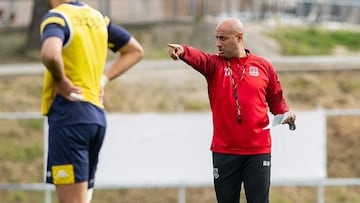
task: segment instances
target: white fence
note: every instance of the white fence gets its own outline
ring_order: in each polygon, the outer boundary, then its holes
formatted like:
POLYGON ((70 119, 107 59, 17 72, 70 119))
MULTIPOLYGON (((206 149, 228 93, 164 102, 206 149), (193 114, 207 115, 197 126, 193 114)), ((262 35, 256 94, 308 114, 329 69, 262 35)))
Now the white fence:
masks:
MULTIPOLYGON (((123 182, 121 180, 116 182, 111 182, 101 181, 96 185, 96 189, 112 189, 145 188, 178 188, 178 203, 186 203, 186 193, 184 189, 194 187, 212 187, 211 180, 196 180, 191 182, 178 180, 166 182, 158 182, 154 181, 144 182, 139 181, 132 184, 123 182)), ((304 177, 300 179, 292 179, 294 178, 286 179, 272 179, 272 186, 312 186, 317 187, 317 203, 324 203, 324 188, 328 186, 360 186, 360 178, 326 178, 323 173, 320 172, 316 177, 309 176, 309 178, 304 177)), ((0 183, 0 190, 13 191, 44 191, 44 195, 45 203, 51 203, 51 194, 54 189, 53 186, 42 183, 31 183, 27 184, 19 183, 0 183)), ((0 113, 0 119, 42 119, 43 117, 38 113, 23 113, 17 112, 15 113, 0 113)), ((360 109, 334 109, 332 110, 324 110, 324 117, 331 116, 360 116, 360 109)), ((211 173, 208 177, 204 177, 211 179, 211 173)), ((320 169, 324 164, 320 163, 320 169)), ((207 152, 205 148, 202 153, 207 152)), ((101 167, 99 167, 99 171, 101 174, 101 167)), ((114 115, 109 114, 110 117, 114 115)), ((209 143, 205 143, 207 146, 209 143)), ((300 126, 298 126, 298 131, 300 126)))

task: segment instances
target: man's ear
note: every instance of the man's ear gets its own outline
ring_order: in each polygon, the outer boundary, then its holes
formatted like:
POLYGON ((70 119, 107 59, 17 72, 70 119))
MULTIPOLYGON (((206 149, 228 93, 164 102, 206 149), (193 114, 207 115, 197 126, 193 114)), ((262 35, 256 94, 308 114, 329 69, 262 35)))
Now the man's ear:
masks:
POLYGON ((237 32, 236 37, 238 41, 242 41, 243 39, 243 33, 238 33, 237 32))

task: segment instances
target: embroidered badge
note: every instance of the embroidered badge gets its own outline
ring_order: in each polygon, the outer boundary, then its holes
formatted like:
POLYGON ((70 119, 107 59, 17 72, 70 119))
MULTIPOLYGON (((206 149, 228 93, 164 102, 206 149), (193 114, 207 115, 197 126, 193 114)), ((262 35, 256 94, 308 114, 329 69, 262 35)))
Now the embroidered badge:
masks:
POLYGON ((264 167, 270 167, 271 163, 270 161, 266 160, 264 160, 262 164, 264 167))
POLYGON ((69 165, 64 165, 52 166, 52 170, 53 180, 54 184, 71 184, 75 183, 75 178, 74 169, 73 165, 69 165))
POLYGON ((249 75, 251 76, 258 77, 259 76, 259 72, 258 67, 252 66, 250 66, 249 71, 249 75))

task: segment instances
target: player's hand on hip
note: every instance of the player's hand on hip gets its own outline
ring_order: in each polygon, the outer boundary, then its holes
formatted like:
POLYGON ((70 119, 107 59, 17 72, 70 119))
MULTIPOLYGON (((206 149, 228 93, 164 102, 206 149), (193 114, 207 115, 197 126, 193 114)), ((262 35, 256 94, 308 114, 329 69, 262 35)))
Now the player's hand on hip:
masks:
POLYGON ((184 50, 182 46, 178 44, 173 44, 169 43, 168 46, 168 53, 170 57, 174 60, 178 60, 180 59, 179 57, 183 54, 184 50))
POLYGON ((54 87, 56 95, 57 94, 62 96, 68 100, 73 101, 80 101, 83 99, 82 92, 81 88, 79 87, 74 86, 72 82, 66 77, 65 79, 59 82, 55 82, 54 87))

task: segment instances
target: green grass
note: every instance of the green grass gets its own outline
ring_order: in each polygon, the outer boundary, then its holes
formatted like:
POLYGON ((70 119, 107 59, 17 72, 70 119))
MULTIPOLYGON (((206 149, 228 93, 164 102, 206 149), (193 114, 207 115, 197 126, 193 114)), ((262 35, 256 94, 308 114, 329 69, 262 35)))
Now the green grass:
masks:
POLYGON ((359 32, 352 31, 346 30, 340 30, 332 31, 324 29, 313 27, 284 27, 275 30, 277 31, 267 33, 281 44, 282 48, 282 54, 287 55, 328 55, 333 53, 335 48, 340 46, 345 48, 350 51, 360 51, 360 41, 359 32))
POLYGON ((1 120, 0 126, 2 126, 4 136, 0 136, 0 143, 6 143, 6 145, 1 145, 0 152, 0 160, 15 161, 30 163, 36 159, 42 156, 43 152, 42 147, 43 149, 42 137, 37 136, 36 134, 43 129, 43 120, 30 119, 28 120, 1 120), (19 140, 23 140, 25 142, 19 142, 19 140))

